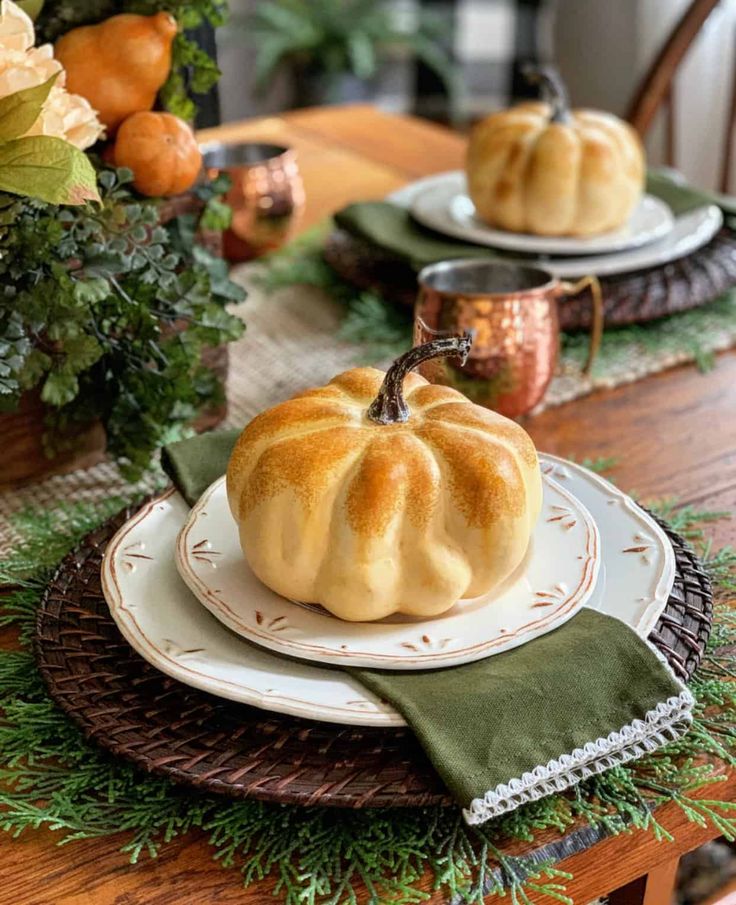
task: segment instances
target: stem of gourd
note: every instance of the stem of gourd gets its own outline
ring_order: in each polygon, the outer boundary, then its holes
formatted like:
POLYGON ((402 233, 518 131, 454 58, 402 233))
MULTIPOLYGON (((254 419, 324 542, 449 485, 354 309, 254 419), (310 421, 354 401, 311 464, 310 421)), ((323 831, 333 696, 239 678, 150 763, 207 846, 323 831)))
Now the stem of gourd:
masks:
POLYGON ((406 422, 411 415, 403 394, 403 382, 408 373, 424 362, 437 357, 458 357, 464 365, 472 344, 472 335, 467 333, 461 336, 430 341, 414 348, 398 358, 388 370, 377 396, 368 409, 367 414, 372 421, 384 425, 406 422))
POLYGON ((567 91, 560 75, 553 67, 530 65, 524 66, 523 75, 530 84, 538 84, 541 89, 543 100, 551 106, 551 112, 550 121, 557 123, 569 123, 572 117, 570 112, 567 91))

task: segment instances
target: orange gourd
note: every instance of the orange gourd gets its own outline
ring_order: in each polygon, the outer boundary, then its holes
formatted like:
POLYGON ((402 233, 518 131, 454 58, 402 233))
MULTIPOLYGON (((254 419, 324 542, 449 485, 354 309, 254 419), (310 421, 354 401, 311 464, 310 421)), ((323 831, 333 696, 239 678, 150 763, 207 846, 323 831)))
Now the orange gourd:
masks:
POLYGON ((100 119, 112 132, 131 114, 152 109, 158 92, 168 77, 171 66, 171 48, 178 27, 170 13, 160 12, 151 16, 124 14, 114 16, 96 25, 78 27, 68 32, 58 40, 55 46, 55 55, 66 71, 66 86, 69 91, 84 96, 98 112, 100 119))
POLYGON ((195 181, 201 168, 202 156, 191 128, 181 119, 171 114, 155 112, 140 112, 132 115, 123 122, 118 131, 115 144, 114 156, 116 165, 130 168, 134 175, 133 185, 143 194, 149 196, 165 196, 178 194, 190 188, 195 181))

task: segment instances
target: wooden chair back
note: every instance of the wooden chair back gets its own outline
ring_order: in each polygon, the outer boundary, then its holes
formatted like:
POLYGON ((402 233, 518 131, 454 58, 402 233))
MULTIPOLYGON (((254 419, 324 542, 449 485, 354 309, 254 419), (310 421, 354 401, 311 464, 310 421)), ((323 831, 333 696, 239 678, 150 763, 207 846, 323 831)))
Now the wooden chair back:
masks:
MULTIPOLYGON (((666 112, 665 152, 667 165, 675 166, 675 145, 674 128, 675 106, 673 83, 679 68, 700 31, 720 0, 692 0, 671 33, 643 79, 631 102, 626 118, 644 139, 658 112, 664 108, 666 112)), ((736 124, 736 79, 732 85, 728 110, 724 152, 722 158, 720 178, 720 189, 727 192, 730 182, 733 135, 736 124)))

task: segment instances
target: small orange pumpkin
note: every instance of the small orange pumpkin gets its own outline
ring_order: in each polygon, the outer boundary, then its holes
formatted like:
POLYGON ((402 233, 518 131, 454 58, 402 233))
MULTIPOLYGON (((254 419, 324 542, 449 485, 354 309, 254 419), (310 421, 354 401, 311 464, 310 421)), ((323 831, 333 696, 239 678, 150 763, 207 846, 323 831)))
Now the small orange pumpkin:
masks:
POLYGON ((147 196, 169 196, 184 192, 193 185, 201 169, 202 156, 191 128, 181 119, 171 114, 158 112, 138 112, 127 118, 117 132, 114 151, 115 165, 129 168, 134 174, 133 184, 138 191, 147 196))

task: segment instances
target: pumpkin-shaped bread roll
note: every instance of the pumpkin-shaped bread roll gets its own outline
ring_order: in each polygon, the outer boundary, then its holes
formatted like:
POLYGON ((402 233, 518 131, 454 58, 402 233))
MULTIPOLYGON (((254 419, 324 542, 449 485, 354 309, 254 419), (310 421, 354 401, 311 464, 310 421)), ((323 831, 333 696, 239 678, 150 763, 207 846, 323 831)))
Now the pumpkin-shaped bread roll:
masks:
POLYGON ((478 406, 452 388, 432 385, 410 369, 437 355, 468 355, 469 338, 452 338, 419 346, 397 360, 387 373, 371 368, 358 368, 339 375, 323 387, 309 390, 258 415, 244 430, 233 451, 227 472, 228 503, 238 525, 242 548, 249 565, 262 582, 284 597, 320 605, 345 620, 368 621, 399 613, 429 618, 450 609, 459 598, 483 596, 498 587, 522 562, 541 506, 542 486, 536 449, 527 433, 515 422, 478 406))
POLYGON ((469 142, 466 164, 468 190, 479 218, 491 226, 510 231, 548 236, 589 236, 619 228, 626 222, 642 194, 645 175, 645 159, 641 142, 632 127, 612 114, 590 110, 570 110, 562 84, 548 72, 540 75, 550 101, 522 103, 508 110, 492 114, 475 126, 469 142))

